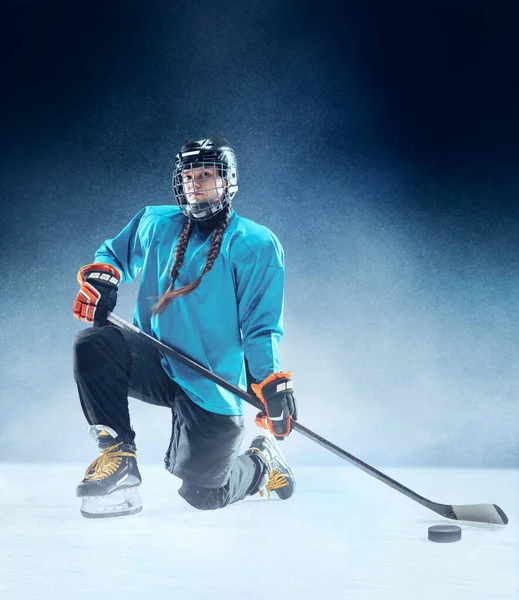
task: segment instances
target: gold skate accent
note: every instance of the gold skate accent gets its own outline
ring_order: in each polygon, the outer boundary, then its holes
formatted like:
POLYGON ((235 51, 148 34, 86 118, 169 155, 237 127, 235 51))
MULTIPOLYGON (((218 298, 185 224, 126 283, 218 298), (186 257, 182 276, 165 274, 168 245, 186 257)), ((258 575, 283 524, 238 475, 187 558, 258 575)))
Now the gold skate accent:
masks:
MULTIPOLYGON (((269 466, 268 480, 264 488, 267 490, 267 499, 270 500, 271 495, 271 491, 281 488, 289 484, 286 478, 286 474, 282 473, 276 469, 271 468, 271 464, 266 455, 262 451, 255 447, 250 448, 250 450, 254 450, 264 458, 269 466)), ((259 493, 262 498, 264 495, 264 491, 262 488, 259 493)))
POLYGON ((115 449, 123 444, 121 442, 104 449, 99 457, 93 461, 91 465, 87 469, 85 473, 84 479, 89 480, 99 480, 104 479, 114 474, 119 469, 123 456, 136 457, 136 453, 115 449))

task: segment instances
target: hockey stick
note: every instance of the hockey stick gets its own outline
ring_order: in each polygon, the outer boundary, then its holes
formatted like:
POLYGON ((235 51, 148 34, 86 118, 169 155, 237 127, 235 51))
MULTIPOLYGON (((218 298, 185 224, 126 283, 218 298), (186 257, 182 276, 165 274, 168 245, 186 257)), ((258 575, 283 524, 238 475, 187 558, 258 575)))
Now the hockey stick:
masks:
MULTIPOLYGON (((359 459, 297 422, 293 422, 293 429, 345 460, 353 464, 368 474, 429 509, 442 516, 450 519, 503 525, 508 523, 508 517, 501 508, 494 504, 451 505, 437 503, 423 497, 359 459)), ((264 408, 260 401, 254 398, 246 392, 224 380, 201 365, 149 335, 130 323, 125 321, 112 313, 108 313, 108 321, 123 329, 134 332, 155 346, 159 351, 172 357, 182 364, 224 388, 259 410, 264 408)))

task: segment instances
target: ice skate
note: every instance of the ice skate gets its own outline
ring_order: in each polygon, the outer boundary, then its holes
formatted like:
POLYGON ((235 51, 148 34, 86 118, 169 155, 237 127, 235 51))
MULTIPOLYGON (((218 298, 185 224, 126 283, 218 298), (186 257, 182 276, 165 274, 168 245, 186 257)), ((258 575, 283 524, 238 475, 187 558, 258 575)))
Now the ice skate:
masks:
POLYGON ((282 453, 274 436, 267 434, 255 437, 252 442, 250 447, 244 454, 258 457, 266 469, 265 474, 260 483, 257 490, 262 497, 266 489, 269 500, 272 490, 276 493, 280 499, 285 500, 291 497, 295 490, 296 484, 294 475, 282 453))
POLYGON ((137 488, 141 483, 141 477, 137 466, 135 449, 134 445, 118 441, 117 433, 108 427, 100 425, 94 425, 89 428, 91 434, 97 442, 101 450, 101 454, 88 468, 83 479, 76 488, 76 495, 82 498, 81 514, 88 518, 103 518, 136 514, 142 510, 142 502, 137 488))

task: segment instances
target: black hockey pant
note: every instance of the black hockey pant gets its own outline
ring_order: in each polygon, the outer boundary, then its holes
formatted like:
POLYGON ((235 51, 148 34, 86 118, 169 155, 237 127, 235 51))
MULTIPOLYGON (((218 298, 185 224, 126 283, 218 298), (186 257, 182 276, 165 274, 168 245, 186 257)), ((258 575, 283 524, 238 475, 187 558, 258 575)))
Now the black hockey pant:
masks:
POLYGON ((116 431, 120 439, 128 443, 134 443, 135 434, 131 427, 128 402, 128 395, 148 403, 170 408, 172 413, 172 435, 165 459, 166 469, 183 480, 178 493, 190 504, 199 509, 216 509, 241 500, 256 489, 263 474, 263 467, 255 458, 245 455, 238 455, 244 431, 243 417, 226 416, 207 411, 191 401, 180 386, 168 377, 161 365, 158 351, 134 333, 109 325, 102 327, 84 329, 76 335, 74 343, 74 374, 83 411, 89 424, 107 425, 116 431))

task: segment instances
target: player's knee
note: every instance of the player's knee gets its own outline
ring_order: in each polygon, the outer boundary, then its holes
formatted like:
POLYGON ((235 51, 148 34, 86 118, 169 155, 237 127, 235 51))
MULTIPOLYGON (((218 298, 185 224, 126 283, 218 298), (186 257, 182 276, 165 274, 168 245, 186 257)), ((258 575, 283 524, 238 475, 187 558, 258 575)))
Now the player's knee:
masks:
POLYGON ((73 345, 73 357, 74 371, 88 371, 105 365, 110 360, 110 356, 115 354, 120 356, 126 351, 126 345, 124 339, 114 327, 104 327, 96 328, 92 327, 80 331, 75 335, 73 345))
POLYGON ((189 504, 193 507, 199 510, 214 510, 227 506, 229 500, 229 496, 226 488, 205 488, 184 482, 178 491, 178 494, 189 504))

